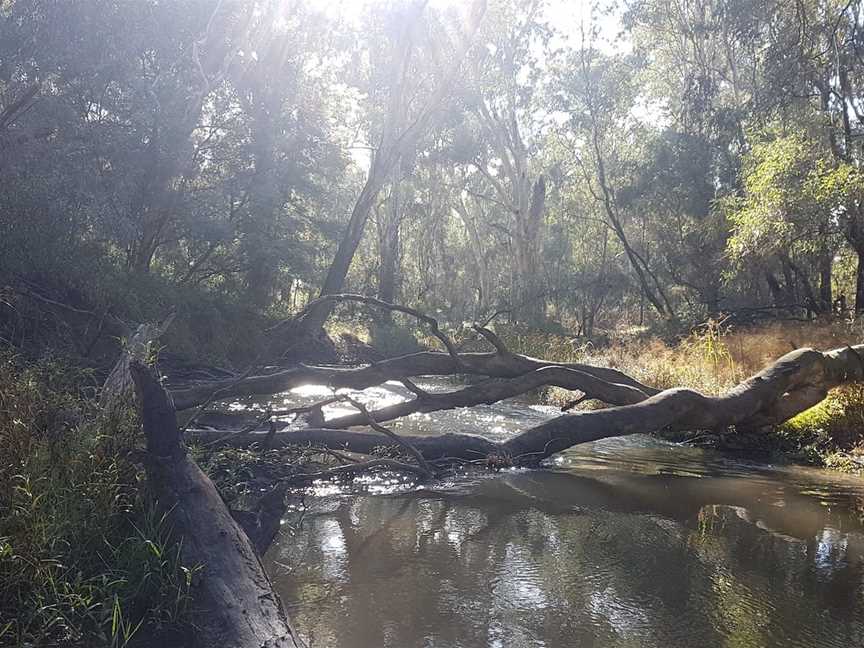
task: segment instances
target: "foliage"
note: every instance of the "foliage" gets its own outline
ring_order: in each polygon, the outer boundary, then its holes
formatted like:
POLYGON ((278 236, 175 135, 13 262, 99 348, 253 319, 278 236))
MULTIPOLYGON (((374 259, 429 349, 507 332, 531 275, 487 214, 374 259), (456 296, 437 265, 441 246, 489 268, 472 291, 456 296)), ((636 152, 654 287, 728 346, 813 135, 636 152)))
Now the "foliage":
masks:
POLYGON ((137 419, 131 412, 118 410, 109 418, 97 412, 92 402, 79 392, 89 382, 86 376, 51 359, 28 365, 6 349, 0 355, 0 441, 4 449, 4 461, 0 467, 0 645, 131 646, 138 640, 178 636, 186 631, 195 565, 183 565, 164 515, 153 509, 141 487, 141 474, 131 461, 137 419))
MULTIPOLYGON (((795 13, 761 0, 713 0, 684 7, 662 0, 596 3, 576 22, 566 23, 562 0, 491 0, 470 48, 471 8, 399 1, 360 3, 344 16, 311 3, 90 0, 72 6, 17 0, 0 11, 0 283, 18 289, 22 282, 65 304, 138 322, 180 310, 170 347, 176 352, 236 363, 259 343, 242 334, 263 318, 298 310, 323 287, 325 270, 338 255, 339 289, 377 295, 437 312, 454 326, 503 310, 512 324, 567 326, 588 339, 604 329, 697 324, 722 312, 757 309, 798 316, 828 313, 841 293, 864 303, 864 273, 855 269, 864 245, 859 99, 864 70, 855 43, 861 2, 801 2, 795 13), (450 61, 446 52, 464 50, 465 61, 450 61)), ((57 318, 4 299, 0 304, 2 335, 20 345, 23 330, 50 336, 57 318)))
POLYGON ((860 173, 854 166, 834 159, 824 144, 799 132, 758 140, 745 159, 745 194, 743 198, 729 201, 730 206, 734 205, 731 215, 733 234, 729 242, 729 251, 735 260, 754 257, 769 258, 774 254, 817 253, 836 248, 842 213, 855 200, 863 185, 860 173))

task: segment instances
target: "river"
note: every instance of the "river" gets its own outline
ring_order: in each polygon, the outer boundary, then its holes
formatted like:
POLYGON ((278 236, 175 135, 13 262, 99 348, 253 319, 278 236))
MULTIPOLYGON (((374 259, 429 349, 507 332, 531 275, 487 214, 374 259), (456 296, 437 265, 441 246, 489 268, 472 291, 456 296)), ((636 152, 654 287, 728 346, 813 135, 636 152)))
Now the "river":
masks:
MULTIPOLYGON (((293 512, 264 562, 297 628, 312 648, 717 647, 864 647, 864 480, 814 469, 766 465, 640 435, 585 444, 561 454, 545 469, 458 476, 422 487, 387 478, 362 480, 349 489, 320 483, 304 497, 304 513, 293 512)), ((395 428, 415 433, 474 432, 500 439, 556 414, 554 409, 520 401, 509 401, 490 406, 410 417, 395 428)), ((389 384, 360 394, 371 405, 379 406, 411 396, 399 385, 389 384)), ((277 404, 309 402, 321 395, 314 387, 278 397, 277 404)), ((420 384, 427 389, 445 389, 445 384, 420 384)))

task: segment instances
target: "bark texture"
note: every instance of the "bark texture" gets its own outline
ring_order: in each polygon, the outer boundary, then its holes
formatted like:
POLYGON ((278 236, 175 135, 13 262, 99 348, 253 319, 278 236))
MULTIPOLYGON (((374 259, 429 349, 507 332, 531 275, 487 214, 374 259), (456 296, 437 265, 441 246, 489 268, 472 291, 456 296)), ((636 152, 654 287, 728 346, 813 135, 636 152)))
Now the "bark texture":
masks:
POLYGON ((647 386, 617 370, 574 363, 561 364, 516 354, 496 352, 459 353, 457 358, 447 353, 427 351, 401 356, 365 366, 348 368, 342 367, 300 365, 238 380, 233 378, 196 384, 178 384, 170 388, 177 410, 189 409, 207 401, 214 392, 218 392, 220 399, 273 394, 310 384, 325 385, 335 388, 365 389, 388 381, 426 375, 449 376, 462 374, 500 378, 516 378, 528 373, 546 368, 568 369, 574 372, 569 379, 570 389, 577 389, 590 393, 591 397, 613 405, 633 403, 630 390, 637 390, 646 397, 657 393, 656 389, 647 386), (577 385, 577 381, 582 381, 582 386, 577 385))
POLYGON ((201 565, 195 590, 196 625, 199 629, 194 642, 203 648, 297 648, 293 633, 279 597, 274 591, 252 543, 233 517, 211 481, 188 456, 177 425, 175 411, 169 397, 149 368, 134 360, 129 363, 130 373, 135 383, 148 450, 147 473, 149 485, 164 510, 169 511, 173 531, 182 541, 182 558, 185 565, 201 565))

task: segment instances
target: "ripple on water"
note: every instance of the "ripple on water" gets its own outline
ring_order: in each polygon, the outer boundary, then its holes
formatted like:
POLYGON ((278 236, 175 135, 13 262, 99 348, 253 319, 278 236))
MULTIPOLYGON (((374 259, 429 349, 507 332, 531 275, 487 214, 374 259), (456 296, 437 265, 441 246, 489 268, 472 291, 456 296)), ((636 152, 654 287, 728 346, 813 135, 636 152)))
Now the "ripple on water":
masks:
MULTIPOLYGON (((389 475, 357 481, 347 496, 344 488, 328 491, 325 483, 311 498, 296 535, 287 534, 267 557, 276 587, 290 605, 295 625, 317 644, 341 648, 578 646, 684 648, 721 645, 760 648, 864 646, 864 533, 856 511, 864 499, 861 483, 818 471, 761 465, 643 436, 607 439, 559 454, 549 469, 460 477, 418 488, 389 475)), ((409 417, 398 428, 415 433, 470 432, 505 438, 558 412, 513 401, 491 406, 409 417)), ((409 396, 400 385, 388 385, 364 395, 372 407, 409 396)), ((447 389, 446 384, 421 382, 425 390, 447 389)), ((321 398, 304 392, 290 398, 321 398)))

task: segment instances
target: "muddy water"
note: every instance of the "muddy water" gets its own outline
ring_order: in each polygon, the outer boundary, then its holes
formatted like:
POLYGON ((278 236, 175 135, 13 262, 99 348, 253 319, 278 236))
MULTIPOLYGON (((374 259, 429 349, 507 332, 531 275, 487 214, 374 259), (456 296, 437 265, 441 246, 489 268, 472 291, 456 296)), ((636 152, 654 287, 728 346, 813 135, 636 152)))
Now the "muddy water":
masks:
MULTIPOLYGON (((288 518, 285 533, 267 557, 268 567, 297 627, 313 648, 494 647, 776 647, 864 646, 864 480, 815 470, 761 465, 637 436, 596 442, 564 452, 548 469, 461 477, 420 489, 386 479, 359 484, 351 494, 324 483, 306 498, 306 514, 288 518)), ((551 410, 516 401, 472 410, 414 417, 401 426, 413 432, 472 431, 502 438, 553 414, 551 410)), ((400 387, 388 386, 364 395, 373 404, 406 398, 400 387)), ((303 391, 285 397, 293 403, 316 396, 303 391)))

